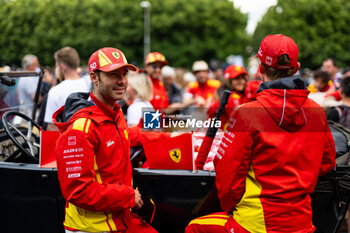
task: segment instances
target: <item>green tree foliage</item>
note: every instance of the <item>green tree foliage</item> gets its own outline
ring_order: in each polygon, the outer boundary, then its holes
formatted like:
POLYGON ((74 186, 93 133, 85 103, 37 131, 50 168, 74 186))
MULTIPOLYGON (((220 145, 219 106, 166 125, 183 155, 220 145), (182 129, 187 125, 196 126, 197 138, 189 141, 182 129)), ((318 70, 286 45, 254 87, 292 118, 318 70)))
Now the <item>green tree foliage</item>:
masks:
POLYGON ((1 58, 0 60, 12 62, 18 62, 18 54, 23 54, 31 52, 31 48, 28 48, 28 41, 31 37, 33 28, 38 24, 37 10, 38 8, 38 1, 34 0, 23 1, 8 1, 2 0, 0 3, 0 40, 1 58))
MULTIPOLYGON (((0 60, 10 64, 19 64, 24 54, 30 53, 37 54, 42 65, 54 65, 53 53, 64 46, 75 47, 81 56, 82 64, 86 64, 90 55, 99 48, 108 46, 120 48, 127 56, 130 61, 143 65, 143 10, 140 6, 140 1, 116 0, 0 0, 0 60)), ((223 60, 230 54, 244 54, 245 48, 249 43, 249 37, 244 31, 248 17, 233 7, 233 3, 228 0, 151 0, 151 50, 163 52, 172 66, 179 66, 190 67, 193 61, 197 59, 203 59, 209 61, 212 57, 223 60)))
POLYGON ((266 13, 254 32, 253 39, 256 52, 263 37, 269 34, 276 34, 281 33, 292 37, 299 47, 299 55, 302 67, 307 67, 313 69, 319 68, 325 58, 330 57, 335 58, 338 62, 340 67, 350 66, 350 37, 348 36, 350 33, 350 1, 344 0, 334 0, 330 1, 324 0, 279 0, 276 6, 270 7, 267 13, 266 13))
POLYGON ((247 16, 242 14, 240 11, 234 8, 232 2, 216 0, 193 0, 189 1, 185 0, 152 0, 152 46, 153 50, 166 51, 165 53, 171 62, 181 66, 187 66, 195 60, 200 59, 208 60, 212 58, 223 60, 230 54, 244 54, 244 50, 249 42, 248 35, 244 32, 247 22, 247 16))

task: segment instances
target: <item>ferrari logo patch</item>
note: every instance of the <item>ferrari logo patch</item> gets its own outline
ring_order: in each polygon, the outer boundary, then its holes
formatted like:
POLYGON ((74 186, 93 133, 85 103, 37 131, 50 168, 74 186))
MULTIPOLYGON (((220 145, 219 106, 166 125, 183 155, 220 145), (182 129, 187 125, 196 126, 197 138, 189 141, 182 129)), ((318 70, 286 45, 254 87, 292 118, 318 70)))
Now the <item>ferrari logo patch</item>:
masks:
POLYGON ((112 52, 113 57, 114 57, 118 60, 120 57, 119 53, 114 51, 115 52, 112 52))
POLYGON ((170 150, 169 153, 170 157, 175 163, 179 163, 181 159, 181 150, 177 148, 177 149, 170 150))

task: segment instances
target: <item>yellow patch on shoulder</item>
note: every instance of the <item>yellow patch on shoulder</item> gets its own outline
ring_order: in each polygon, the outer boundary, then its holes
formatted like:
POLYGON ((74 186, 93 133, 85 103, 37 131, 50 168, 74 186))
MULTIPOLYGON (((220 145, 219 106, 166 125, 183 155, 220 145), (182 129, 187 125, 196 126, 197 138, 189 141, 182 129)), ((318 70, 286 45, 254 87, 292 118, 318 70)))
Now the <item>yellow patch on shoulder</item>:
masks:
POLYGON ((213 93, 207 93, 207 98, 209 98, 213 97, 213 93))
POLYGON ((91 119, 84 118, 80 118, 74 121, 72 129, 74 130, 78 130, 83 132, 88 133, 89 128, 91 123, 91 119))
POLYGON ((188 85, 189 88, 197 88, 198 86, 198 82, 190 82, 188 85))
POLYGON ((208 79, 208 84, 211 88, 212 87, 218 88, 220 85, 221 84, 220 81, 211 79, 209 81, 208 79))
POLYGON ((235 93, 231 96, 235 99, 241 99, 241 97, 237 94, 235 93))

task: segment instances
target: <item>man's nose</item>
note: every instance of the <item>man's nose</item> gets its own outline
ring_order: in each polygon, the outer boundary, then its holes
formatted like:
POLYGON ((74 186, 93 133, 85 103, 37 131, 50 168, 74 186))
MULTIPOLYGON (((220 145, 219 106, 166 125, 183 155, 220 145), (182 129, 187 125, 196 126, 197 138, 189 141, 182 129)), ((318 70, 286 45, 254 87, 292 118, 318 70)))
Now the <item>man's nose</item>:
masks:
POLYGON ((128 80, 126 75, 123 75, 122 78, 118 79, 117 83, 120 85, 127 85, 128 84, 128 80))

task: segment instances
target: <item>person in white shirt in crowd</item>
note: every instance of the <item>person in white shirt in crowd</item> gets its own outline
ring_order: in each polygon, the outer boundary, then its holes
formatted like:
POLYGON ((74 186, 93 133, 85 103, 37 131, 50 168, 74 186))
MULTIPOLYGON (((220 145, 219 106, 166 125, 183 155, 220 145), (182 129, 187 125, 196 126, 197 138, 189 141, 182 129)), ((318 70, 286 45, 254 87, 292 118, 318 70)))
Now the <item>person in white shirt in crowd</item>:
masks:
POLYGON ((128 81, 127 96, 129 100, 132 104, 128 107, 127 112, 127 122, 129 127, 136 126, 140 126, 142 129, 143 119, 143 110, 154 111, 154 109, 150 101, 153 95, 152 85, 151 81, 145 73, 132 73, 134 74, 128 73, 128 81))
POLYGON ((164 66, 162 69, 162 79, 165 89, 166 89, 169 101, 169 104, 178 103, 182 103, 183 101, 183 91, 180 86, 177 85, 176 80, 175 82, 176 76, 175 69, 169 66, 164 66))
POLYGON ((60 107, 64 105, 67 98, 70 94, 77 92, 90 92, 91 88, 91 81, 87 83, 86 79, 80 77, 77 69, 78 69, 80 63, 80 59, 78 53, 74 48, 68 47, 64 47, 56 52, 54 56, 56 63, 56 67, 55 71, 56 77, 60 82, 59 84, 51 88, 48 94, 46 109, 44 120, 47 124, 47 130, 57 130, 56 126, 52 122, 52 117, 53 113, 57 111, 60 107))
MULTIPOLYGON (((30 116, 32 112, 34 101, 35 94, 37 87, 39 79, 39 76, 35 77, 25 77, 19 78, 17 89, 19 100, 20 108, 20 112, 30 116)), ((40 72, 40 65, 37 56, 30 54, 28 54, 23 57, 22 62, 23 71, 40 72)))

